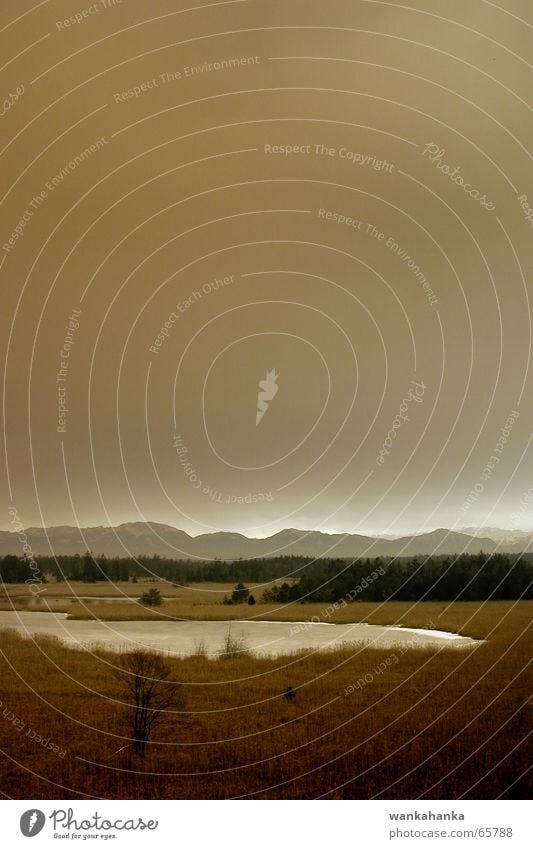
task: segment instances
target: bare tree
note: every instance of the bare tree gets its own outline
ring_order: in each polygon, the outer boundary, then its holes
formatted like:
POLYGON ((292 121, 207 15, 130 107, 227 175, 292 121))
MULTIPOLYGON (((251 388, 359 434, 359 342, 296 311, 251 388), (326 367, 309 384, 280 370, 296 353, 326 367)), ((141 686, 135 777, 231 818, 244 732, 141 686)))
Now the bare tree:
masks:
POLYGON ((171 669, 161 656, 144 649, 138 649, 120 656, 119 665, 114 674, 121 683, 126 693, 126 697, 132 709, 131 723, 134 753, 144 756, 145 747, 150 735, 153 724, 165 711, 183 709, 184 703, 183 689, 180 683, 171 679, 171 669))

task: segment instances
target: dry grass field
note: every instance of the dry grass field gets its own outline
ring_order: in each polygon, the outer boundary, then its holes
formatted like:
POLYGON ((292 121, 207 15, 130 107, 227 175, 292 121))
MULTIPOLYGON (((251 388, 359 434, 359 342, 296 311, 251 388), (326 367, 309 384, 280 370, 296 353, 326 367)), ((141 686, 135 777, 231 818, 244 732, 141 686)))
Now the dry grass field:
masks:
MULTIPOLYGON (((269 659, 247 656, 209 660, 201 656, 169 660, 174 679, 183 682, 184 712, 165 716, 155 728, 144 758, 131 754, 128 713, 112 671, 117 656, 103 651, 91 653, 68 649, 54 639, 26 640, 7 630, 0 635, 0 739, 3 791, 13 798, 319 798, 523 798, 529 796, 527 773, 531 760, 526 739, 531 727, 527 663, 532 647, 527 635, 533 603, 489 603, 349 605, 330 620, 421 625, 433 620, 436 627, 486 639, 473 650, 408 650, 403 653, 364 648, 269 659), (289 702, 281 695, 291 685, 297 697, 289 702)), ((269 618, 299 619, 317 614, 312 605, 265 610, 269 618)), ((220 606, 225 614, 247 610, 220 606)))
POLYGON ((304 621, 317 620, 339 624, 366 622, 370 624, 426 628, 430 622, 435 628, 478 639, 503 635, 517 628, 526 627, 533 618, 533 602, 498 601, 494 602, 358 602, 333 610, 325 603, 263 604, 259 602, 262 591, 271 584, 247 585, 258 601, 255 606, 223 604, 224 596, 230 596, 235 584, 205 583, 177 587, 167 582, 111 582, 103 581, 95 583, 49 583, 41 596, 33 596, 18 585, 3 585, 0 592, 0 610, 23 610, 64 612, 70 619, 115 621, 202 620, 233 621, 237 620, 304 621), (139 602, 142 592, 153 588, 158 589, 165 600, 159 607, 149 607, 139 602))
MULTIPOLYGON (((141 594, 150 589, 157 589, 166 601, 158 608, 159 616, 181 617, 174 610, 190 610, 192 614, 195 607, 208 607, 212 615, 203 617, 199 615, 193 618, 232 618, 232 607, 223 605, 223 598, 231 593, 236 584, 213 583, 209 582, 179 586, 166 581, 141 581, 137 583, 100 581, 92 583, 78 582, 51 582, 43 586, 41 594, 32 595, 23 584, 4 584, 0 586, 0 610, 21 610, 67 612, 74 618, 132 619, 153 618, 154 611, 138 602, 141 594), (216 615, 215 605, 220 607, 220 616, 216 615)), ((265 588, 272 584, 264 583, 259 585, 249 584, 250 591, 256 594, 258 601, 265 588)), ((242 614, 242 606, 236 609, 242 614)))

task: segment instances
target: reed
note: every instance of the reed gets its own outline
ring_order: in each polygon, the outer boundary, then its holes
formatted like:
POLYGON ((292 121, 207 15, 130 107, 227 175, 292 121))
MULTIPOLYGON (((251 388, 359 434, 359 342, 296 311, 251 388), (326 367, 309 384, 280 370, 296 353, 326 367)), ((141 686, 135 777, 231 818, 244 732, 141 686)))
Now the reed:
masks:
MULTIPOLYGON (((200 652, 189 658, 169 659, 173 677, 184 684, 184 712, 167 714, 157 727, 142 759, 131 752, 127 714, 112 671, 118 657, 110 652, 71 650, 54 638, 25 639, 10 630, 0 636, 0 740, 3 784, 13 798, 231 798, 243 796, 262 798, 453 798, 523 797, 528 793, 525 776, 529 763, 525 740, 532 721, 527 705, 530 689, 526 664, 532 652, 527 630, 531 616, 530 604, 450 605, 439 625, 490 638, 471 651, 410 649, 391 662, 391 650, 346 647, 332 652, 302 653, 284 658, 258 658, 243 652, 211 660, 200 652), (290 702, 282 695, 291 686, 297 696, 290 702)), ((425 604, 401 614, 406 625, 428 621, 425 604)), ((388 605, 376 616, 382 624, 400 614, 388 605)))

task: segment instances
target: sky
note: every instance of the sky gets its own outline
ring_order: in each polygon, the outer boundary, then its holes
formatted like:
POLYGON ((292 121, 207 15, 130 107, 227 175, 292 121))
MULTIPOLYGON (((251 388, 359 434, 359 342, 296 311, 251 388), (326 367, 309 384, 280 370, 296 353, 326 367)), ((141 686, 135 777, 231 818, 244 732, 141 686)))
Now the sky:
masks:
POLYGON ((527 144, 532 132, 527 67, 531 4, 413 0, 411 5, 361 0, 189 3, 160 0, 86 3, 6 1, 0 13, 0 35, 6 44, 1 125, 0 280, 2 291, 0 331, 3 389, 0 528, 11 530, 10 507, 25 526, 106 525, 137 521, 164 522, 195 534, 223 529, 262 537, 286 527, 352 532, 401 533, 444 527, 533 528, 531 324, 533 181, 527 144))

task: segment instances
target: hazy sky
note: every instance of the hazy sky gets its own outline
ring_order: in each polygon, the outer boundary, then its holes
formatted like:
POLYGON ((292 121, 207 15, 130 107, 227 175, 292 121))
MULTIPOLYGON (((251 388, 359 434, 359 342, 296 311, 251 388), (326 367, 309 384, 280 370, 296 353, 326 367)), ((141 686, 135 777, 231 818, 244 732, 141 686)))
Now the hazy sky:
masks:
POLYGON ((529 57, 531 4, 525 0, 392 2, 263 0, 192 4, 164 0, 85 3, 5 0, 0 15, 3 50, 1 140, 1 346, 5 392, 0 527, 10 529, 8 508, 14 504, 24 525, 109 524, 149 519, 197 533, 222 529, 264 536, 283 527, 392 532, 485 524, 513 528, 533 528, 531 313, 533 183, 528 144, 531 138, 529 57))

